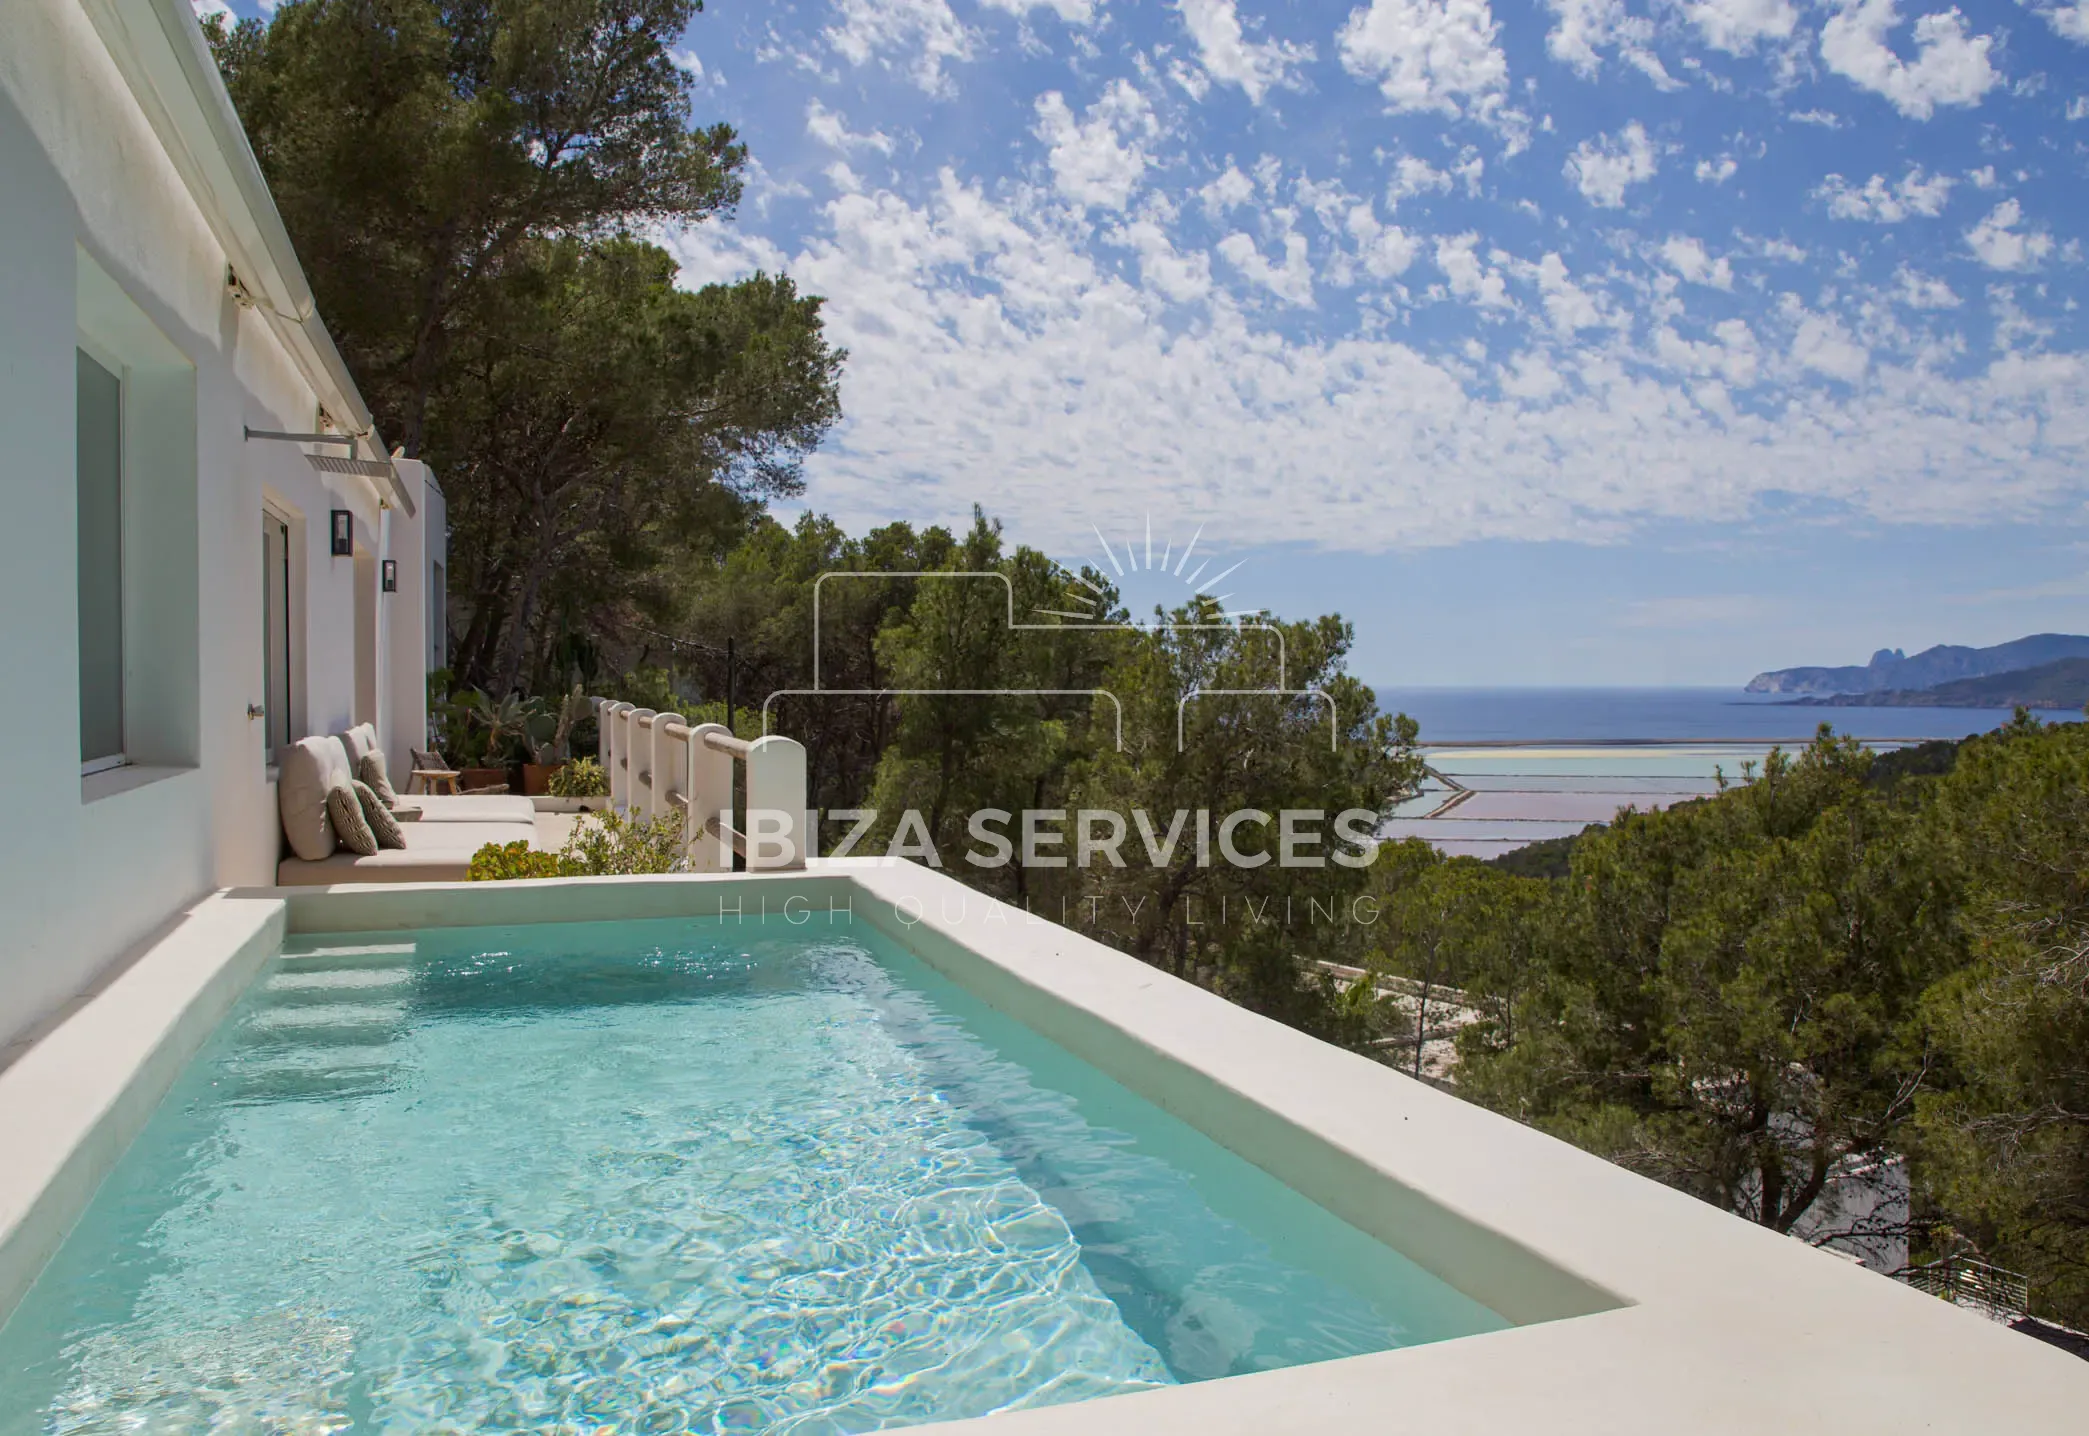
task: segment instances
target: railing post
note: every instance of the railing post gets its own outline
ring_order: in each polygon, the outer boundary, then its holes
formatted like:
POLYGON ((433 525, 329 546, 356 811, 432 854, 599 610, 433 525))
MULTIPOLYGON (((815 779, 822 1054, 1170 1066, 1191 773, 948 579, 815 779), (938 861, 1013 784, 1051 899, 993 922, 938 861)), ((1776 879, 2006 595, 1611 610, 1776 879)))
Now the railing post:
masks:
POLYGON ((729 839, 722 831, 732 824, 734 760, 730 753, 713 749, 704 740, 706 734, 732 736, 724 724, 708 723, 693 726, 689 739, 689 801, 686 837, 690 871, 703 872, 729 871, 731 867, 729 839), (715 837, 711 831, 714 822, 721 832, 715 837))
POLYGON ((630 814, 643 818, 651 813, 651 799, 650 767, 652 752, 652 733, 651 722, 656 716, 655 710, 634 707, 627 716, 627 748, 625 764, 629 779, 627 804, 630 814))
POLYGON ((667 715, 655 724, 655 789, 662 814, 681 813, 685 816, 690 792, 689 769, 690 762, 689 731, 685 720, 679 715, 667 715))
POLYGON ((668 796, 675 790, 677 737, 666 732, 670 722, 679 728, 687 726, 682 714, 664 712, 655 715, 651 723, 648 765, 652 774, 646 818, 656 819, 674 810, 668 796))
POLYGON ((621 811, 629 801, 630 781, 627 765, 629 746, 628 716, 635 706, 626 702, 616 701, 603 705, 601 722, 604 736, 604 767, 609 779, 611 810, 621 811))
POLYGON ((747 866, 750 871, 803 869, 807 857, 806 846, 811 830, 807 812, 806 749, 796 741, 780 735, 770 735, 752 741, 747 754, 747 790, 745 827, 747 866))

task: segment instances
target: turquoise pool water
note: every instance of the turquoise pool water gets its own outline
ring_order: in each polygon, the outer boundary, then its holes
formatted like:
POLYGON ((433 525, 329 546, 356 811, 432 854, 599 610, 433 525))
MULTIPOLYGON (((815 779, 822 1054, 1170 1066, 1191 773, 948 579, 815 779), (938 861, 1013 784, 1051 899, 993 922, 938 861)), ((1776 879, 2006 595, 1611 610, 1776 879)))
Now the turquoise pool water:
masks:
POLYGON ((269 966, 172 1092, 0 1337, 0 1432, 861 1431, 1132 1391, 1492 1330, 1503 1320, 860 926, 800 932, 679 920, 301 939, 269 966))

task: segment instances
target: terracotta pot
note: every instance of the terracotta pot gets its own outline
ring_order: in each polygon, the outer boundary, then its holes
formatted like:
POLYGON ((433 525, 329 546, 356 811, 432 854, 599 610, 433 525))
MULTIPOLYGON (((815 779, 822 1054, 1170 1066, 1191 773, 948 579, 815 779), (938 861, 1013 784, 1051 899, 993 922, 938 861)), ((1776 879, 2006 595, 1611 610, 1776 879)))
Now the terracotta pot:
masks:
POLYGON ((533 797, 548 795, 548 785, 552 775, 563 767, 563 763, 552 764, 524 763, 522 767, 522 788, 524 795, 533 797))
POLYGON ((487 767, 466 767, 461 770, 461 787, 466 790, 507 785, 511 779, 507 768, 487 767))

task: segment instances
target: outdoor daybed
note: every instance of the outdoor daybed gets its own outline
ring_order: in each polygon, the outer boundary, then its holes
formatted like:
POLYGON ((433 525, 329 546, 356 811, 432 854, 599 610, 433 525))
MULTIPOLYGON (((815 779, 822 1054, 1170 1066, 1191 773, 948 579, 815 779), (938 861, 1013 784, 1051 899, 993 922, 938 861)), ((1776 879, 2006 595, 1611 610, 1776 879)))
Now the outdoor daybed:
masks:
POLYGON ((466 878, 472 856, 485 844, 532 840, 535 835, 534 807, 528 798, 497 795, 417 795, 399 799, 391 809, 403 847, 382 847, 372 855, 360 855, 341 842, 327 808, 327 792, 357 779, 363 756, 376 751, 374 729, 366 723, 343 734, 303 738, 286 749, 279 766, 279 808, 289 852, 279 863, 277 881, 282 887, 365 882, 457 881, 466 878))

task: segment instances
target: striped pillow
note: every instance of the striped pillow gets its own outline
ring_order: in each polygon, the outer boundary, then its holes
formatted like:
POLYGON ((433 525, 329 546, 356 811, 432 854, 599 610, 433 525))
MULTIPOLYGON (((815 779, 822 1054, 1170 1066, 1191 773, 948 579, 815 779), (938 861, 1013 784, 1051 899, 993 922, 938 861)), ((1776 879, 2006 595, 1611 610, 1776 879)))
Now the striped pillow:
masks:
POLYGON ((360 759, 356 777, 369 787, 386 808, 397 806, 400 800, 389 779, 385 757, 382 751, 373 749, 360 759))
POLYGON ((326 806, 331 824, 341 845, 361 856, 374 856, 378 851, 378 841, 364 815, 360 800, 351 787, 337 784, 329 789, 326 799, 326 806))
POLYGON ((406 846, 400 824, 371 785, 359 780, 352 785, 364 817, 381 849, 402 849, 406 846))

